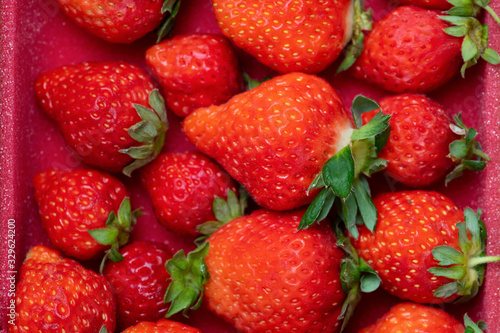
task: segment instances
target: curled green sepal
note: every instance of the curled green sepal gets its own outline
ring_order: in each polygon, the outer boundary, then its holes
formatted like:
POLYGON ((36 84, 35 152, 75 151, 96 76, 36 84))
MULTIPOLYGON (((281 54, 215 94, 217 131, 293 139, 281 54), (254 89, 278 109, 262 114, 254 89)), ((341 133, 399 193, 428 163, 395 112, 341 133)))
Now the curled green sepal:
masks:
POLYGON ((166 268, 170 275, 170 283, 165 294, 164 303, 171 303, 166 315, 167 318, 181 311, 186 318, 189 310, 195 310, 199 308, 203 299, 204 289, 204 285, 209 279, 209 274, 205 263, 205 259, 209 250, 209 243, 205 242, 201 246, 185 255, 183 250, 178 251, 172 258, 166 262, 166 268))
POLYGON ((477 214, 470 208, 466 208, 464 212, 464 223, 458 222, 456 226, 458 230, 459 244, 459 250, 446 245, 435 247, 432 251, 434 259, 438 261, 439 266, 430 268, 429 272, 437 276, 442 276, 454 280, 454 281, 440 287, 433 293, 435 297, 446 298, 456 294, 461 297, 455 302, 464 302, 474 297, 478 292, 479 288, 483 283, 485 267, 486 263, 491 262, 500 261, 500 256, 486 256, 485 250, 486 242, 486 230, 484 224, 480 219, 481 210, 478 210, 477 214))
POLYGON ((360 56, 363 50, 364 40, 364 31, 368 31, 372 29, 372 16, 373 12, 371 8, 366 10, 365 11, 364 0, 355 0, 353 3, 353 28, 351 40, 347 44, 344 49, 344 58, 337 70, 337 73, 344 71, 351 67, 359 56, 360 56))
POLYGON ((450 181, 463 175, 464 170, 480 171, 484 169, 487 162, 492 161, 482 150, 481 146, 475 139, 478 133, 474 128, 467 128, 464 124, 460 113, 454 117, 455 123, 450 125, 451 130, 456 134, 460 136, 460 139, 454 141, 449 145, 450 152, 448 156, 456 165, 454 169, 446 176, 445 182, 446 186, 450 181))
POLYGON ((364 260, 358 256, 356 251, 349 240, 344 234, 340 227, 338 219, 335 225, 335 232, 337 236, 337 246, 345 252, 346 256, 341 262, 341 274, 340 276, 343 292, 347 295, 343 305, 341 313, 338 318, 342 323, 341 332, 348 322, 361 298, 361 293, 369 293, 375 291, 380 285, 381 280, 378 275, 364 260))
POLYGON ((479 20, 473 17, 451 16, 444 15, 446 16, 440 16, 440 18, 454 25, 443 30, 451 36, 463 38, 461 49, 462 56, 464 63, 461 69, 461 74, 464 78, 466 69, 476 64, 480 58, 493 65, 496 65, 500 63, 500 56, 496 51, 488 47, 488 42, 489 30, 486 24, 483 25, 479 20))
POLYGON ((464 333, 482 333, 486 331, 487 330, 487 326, 485 322, 483 321, 474 322, 468 315, 469 314, 464 314, 464 323, 465 329, 464 333))
POLYGON ((149 103, 153 109, 150 109, 138 104, 133 105, 142 120, 128 129, 129 135, 138 142, 143 143, 142 145, 120 150, 120 152, 124 153, 132 157, 134 161, 125 167, 122 172, 126 175, 130 177, 133 171, 145 165, 157 157, 161 151, 165 141, 166 133, 168 129, 167 112, 166 114, 165 101, 157 89, 153 89, 149 96, 149 103))
POLYGON ((113 210, 109 215, 104 228, 88 230, 88 233, 99 243, 110 247, 105 253, 100 266, 101 275, 106 262, 109 258, 116 263, 124 259, 119 252, 119 248, 127 244, 133 227, 136 223, 138 217, 144 214, 144 213, 141 209, 131 210, 130 198, 125 196, 116 214, 113 210))
POLYGON ((385 160, 378 158, 378 154, 386 144, 390 128, 389 123, 390 115, 384 115, 380 110, 367 124, 362 125, 361 117, 362 113, 380 109, 379 105, 374 101, 363 96, 357 96, 352 102, 352 111, 355 127, 351 136, 351 142, 328 160, 311 184, 308 191, 322 188, 310 205, 303 216, 298 228, 304 229, 325 218, 335 203, 340 216, 350 233, 357 238, 357 224, 365 224, 370 230, 374 231, 378 214, 371 198, 370 191, 366 177, 385 168, 387 164, 385 160))
POLYGON ((449 0, 447 1, 454 6, 446 12, 447 15, 454 16, 471 17, 475 17, 481 12, 481 8, 485 10, 492 16, 496 23, 500 25, 500 19, 493 9, 489 6, 490 0, 449 0))
POLYGON ((216 220, 204 222, 196 227, 196 230, 202 235, 195 240, 195 244, 199 246, 213 233, 222 226, 235 219, 244 215, 245 209, 247 208, 248 202, 249 194, 244 187, 240 187, 238 197, 233 191, 228 188, 227 195, 227 200, 217 196, 214 198, 213 205, 213 210, 216 220))
POLYGON ((172 31, 176 21, 181 1, 179 0, 164 0, 161 13, 166 15, 158 30, 156 43, 158 43, 168 36, 169 36, 172 31))
POLYGON ((108 332, 105 325, 102 325, 99 331, 99 333, 108 333, 108 332))

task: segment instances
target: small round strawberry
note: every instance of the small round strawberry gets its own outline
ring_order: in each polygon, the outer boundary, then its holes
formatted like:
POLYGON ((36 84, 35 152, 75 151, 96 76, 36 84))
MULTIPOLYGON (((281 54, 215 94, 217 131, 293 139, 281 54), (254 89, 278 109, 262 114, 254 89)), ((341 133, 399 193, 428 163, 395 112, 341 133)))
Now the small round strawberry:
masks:
POLYGON ((480 22, 471 17, 466 18, 453 16, 440 17, 441 12, 419 8, 414 6, 402 6, 396 8, 383 18, 374 23, 372 30, 365 39, 364 48, 360 56, 351 68, 355 77, 376 85, 391 92, 428 92, 441 86, 459 72, 464 76, 466 69, 474 64, 481 58, 492 63, 498 63, 500 59, 495 51, 487 47, 488 34, 480 22))
MULTIPOLYGON (((391 115, 390 122, 390 134, 385 147, 381 150, 379 157, 388 161, 385 171, 392 178, 404 184, 414 187, 423 187, 431 184, 441 178, 455 165, 455 169, 446 177, 446 183, 462 175, 464 169, 482 170, 489 159, 482 151, 480 146, 474 138, 476 133, 474 129, 469 129, 464 125, 460 115, 455 116, 456 125, 454 124, 442 106, 423 95, 415 94, 404 94, 386 97, 379 102, 383 113, 391 115), (473 159, 478 155, 479 159, 473 159), (486 161, 480 161, 482 157, 486 161)), ((379 110, 375 110, 362 115, 364 124, 374 117, 379 110)))
POLYGON ((380 276, 383 288, 392 294, 406 300, 422 303, 439 303, 452 301, 459 298, 465 300, 476 295, 483 280, 485 262, 500 260, 500 257, 484 257, 486 240, 483 224, 470 208, 465 209, 465 213, 448 198, 441 194, 429 191, 403 191, 405 192, 383 193, 372 199, 379 213, 376 231, 372 232, 363 226, 359 227, 359 238, 351 237, 352 244, 357 249, 358 253, 380 276))
POLYGON ((112 293, 106 280, 101 276, 92 271, 86 269, 74 260, 62 258, 59 252, 40 245, 34 247, 29 251, 20 271, 19 281, 16 286, 16 319, 14 325, 9 325, 9 332, 13 333, 22 332, 28 333, 35 332, 52 332, 95 333, 104 325, 109 333, 115 331, 115 314, 116 304, 112 293))
POLYGON ((404 302, 406 303, 400 303, 394 306, 382 317, 374 324, 363 329, 358 333, 398 333, 402 332, 409 333, 433 333, 437 332, 444 333, 464 333, 465 329, 463 325, 452 316, 444 311, 440 309, 433 307, 412 303, 404 302))
POLYGON ((146 51, 146 62, 161 83, 168 107, 180 117, 184 117, 199 107, 206 107, 212 105, 218 105, 225 102, 231 97, 242 90, 242 78, 238 63, 237 57, 231 45, 227 39, 220 35, 202 34, 189 34, 191 35, 176 36, 153 46, 146 51))
POLYGON ((119 180, 103 172, 85 169, 75 170, 56 170, 50 169, 39 173, 34 176, 35 198, 38 204, 40 216, 45 230, 52 244, 60 251, 69 256, 82 260, 95 259, 112 246, 116 249, 127 242, 132 227, 139 213, 131 211, 127 190, 119 180), (108 240, 103 243, 98 242, 89 231, 111 234, 108 240))
POLYGON ((121 333, 201 333, 201 330, 182 323, 171 321, 166 319, 162 319, 155 322, 157 323, 144 321, 134 326, 128 328, 121 333))
POLYGON ((127 245, 119 251, 124 260, 117 262, 109 261, 105 266, 103 272, 103 276, 107 279, 116 298, 117 304, 117 313, 116 320, 118 329, 122 330, 143 321, 155 321, 165 316, 168 309, 168 305, 164 303, 164 296, 168 286, 169 275, 165 267, 166 261, 172 257, 172 253, 168 250, 166 246, 160 243, 141 241, 137 241, 127 245))
POLYGON ((142 37, 157 28, 167 16, 172 20, 172 13, 174 5, 176 1, 162 0, 115 0, 111 1, 85 0, 58 0, 59 6, 75 23, 84 28, 91 33, 107 41, 115 43, 130 43, 142 37), (168 9, 165 8, 166 4, 168 9))
POLYGON ((213 205, 215 197, 227 198, 228 190, 236 191, 235 184, 229 175, 219 166, 207 157, 197 152, 189 152, 185 153, 163 153, 154 161, 140 172, 142 183, 149 193, 158 221, 171 231, 181 234, 199 235, 196 227, 200 224, 216 219, 213 210, 213 205))
POLYGON ((123 172, 128 175, 134 170, 144 165, 156 157, 164 143, 167 126, 166 112, 163 99, 144 72, 134 65, 120 62, 89 62, 71 66, 63 66, 41 74, 35 81, 36 100, 46 113, 57 122, 69 146, 88 164, 110 172, 123 172), (155 110, 147 109, 150 104, 155 110))
POLYGON ((264 64, 281 73, 299 72, 312 73, 317 73, 328 67, 339 55, 354 34, 353 40, 357 40, 357 35, 352 30, 362 30, 352 27, 364 20, 354 18, 354 11, 353 7, 360 6, 358 1, 340 0, 310 1, 300 0, 287 3, 282 3, 275 1, 223 0, 212 0, 215 17, 218 22, 221 32, 238 46, 264 64))

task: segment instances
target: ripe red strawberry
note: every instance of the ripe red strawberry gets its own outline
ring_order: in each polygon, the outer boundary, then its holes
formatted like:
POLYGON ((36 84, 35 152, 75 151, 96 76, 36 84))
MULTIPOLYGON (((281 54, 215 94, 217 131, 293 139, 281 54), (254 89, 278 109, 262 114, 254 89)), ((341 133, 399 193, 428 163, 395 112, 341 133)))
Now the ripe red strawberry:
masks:
POLYGON ((73 66, 63 66, 40 75, 35 82, 35 90, 38 103, 50 117, 58 123, 69 146, 88 164, 112 172, 123 172, 128 175, 134 170, 154 159, 163 146, 167 125, 166 113, 163 100, 148 77, 136 66, 125 63, 115 63, 95 62, 93 63, 83 63, 73 66), (155 111, 146 108, 150 104, 155 111))
POLYGON ((138 324, 123 331, 122 333, 201 333, 201 330, 182 323, 171 321, 166 319, 162 319, 154 323, 145 321, 138 324))
POLYGON ((84 268, 74 260, 62 258, 59 253, 39 244, 30 250, 20 272, 19 281, 16 287, 16 316, 15 325, 9 325, 9 332, 15 333, 20 332, 61 332, 96 333, 104 324, 109 333, 115 330, 115 300, 107 282, 102 276, 84 268))
POLYGON ((470 17, 459 17, 447 16, 446 21, 440 17, 440 12, 412 6, 402 6, 396 8, 383 18, 373 24, 373 28, 369 35, 365 38, 364 49, 352 68, 354 76, 392 92, 427 92, 433 90, 442 85, 459 72, 462 61, 464 62, 461 69, 463 77, 466 69, 474 64, 481 58, 492 63, 497 64, 500 60, 497 53, 487 47, 487 29, 483 29, 479 21, 470 17), (469 37, 463 38, 467 33, 469 37))
POLYGON ((249 91, 237 95, 223 105, 199 109, 184 119, 183 128, 185 134, 201 151, 215 159, 228 173, 245 187, 258 204, 264 207, 277 210, 285 210, 295 208, 312 201, 313 195, 307 193, 307 189, 326 161, 338 151, 348 144, 353 128, 349 115, 336 91, 325 81, 315 76, 304 74, 292 73, 272 79, 249 91))
POLYGON ((236 54, 227 39, 219 35, 203 34, 191 34, 176 37, 164 41, 149 48, 146 52, 146 62, 153 72, 159 79, 167 102, 167 106, 179 116, 184 117, 199 107, 206 107, 212 105, 218 105, 225 102, 231 97, 242 90, 242 78, 236 54))
MULTIPOLYGON (((394 179, 407 185, 415 187, 421 187, 429 185, 441 178, 453 165, 457 165, 455 169, 446 179, 446 183, 462 174, 464 169, 481 170, 485 165, 485 161, 471 160, 476 154, 486 160, 490 160, 481 150, 481 146, 474 140, 475 130, 470 130, 463 125, 460 115, 455 118, 457 125, 453 124, 449 116, 442 106, 423 95, 413 94, 402 94, 384 98, 379 102, 383 113, 391 115, 390 122, 391 129, 387 144, 380 152, 379 157, 388 161, 385 172, 394 179)), ((363 123, 367 123, 379 110, 374 110, 363 114, 363 123)))
MULTIPOLYGON (((353 40, 358 41, 358 36, 362 29, 366 29, 366 24, 359 28, 352 25, 363 22, 366 18, 360 20, 354 18, 352 2, 345 0, 335 1, 329 0, 312 3, 302 0, 286 4, 274 1, 262 1, 234 0, 228 1, 212 0, 214 13, 220 29, 224 35, 234 41, 236 45, 255 57, 264 64, 281 73, 298 72, 317 73, 329 66, 340 54, 353 35, 353 40)), ((357 1, 357 11, 361 10, 357 1)))
POLYGON ((343 302, 346 296, 342 290, 340 275, 340 264, 345 255, 341 249, 336 246, 336 236, 326 221, 308 229, 298 231, 297 228, 303 212, 282 213, 260 210, 250 215, 236 219, 223 226, 208 238, 210 249, 205 261, 210 278, 205 287, 205 300, 209 308, 244 332, 290 332, 294 330, 314 332, 335 331, 340 327, 341 322, 338 318, 341 313, 343 302))
POLYGON ((55 170, 49 169, 35 175, 34 180, 35 196, 44 228, 52 244, 60 251, 66 255, 82 260, 94 259, 101 255, 112 246, 116 249, 127 242, 130 231, 135 222, 138 212, 131 212, 127 190, 121 182, 112 176, 98 171, 85 169, 77 170, 55 170), (111 234, 108 241, 100 243, 92 237, 89 231, 111 234))
POLYGON ((202 223, 214 220, 213 203, 215 197, 227 198, 228 190, 236 191, 235 184, 228 174, 209 158, 197 152, 187 153, 163 153, 154 161, 140 172, 142 183, 149 193, 158 221, 171 231, 182 234, 198 235, 196 227, 202 223))
POLYGON ((75 23, 84 28, 91 33, 107 41, 115 43, 130 43, 142 37, 158 27, 167 16, 169 21, 173 21, 177 12, 180 1, 170 0, 149 0, 145 1, 131 0, 97 1, 99 0, 58 0, 59 6, 75 23))
POLYGON ((115 262, 110 261, 104 266, 103 275, 109 282, 112 290, 116 297, 117 305, 117 329, 122 330, 143 321, 155 321, 164 317, 168 309, 168 305, 164 303, 164 296, 169 283, 169 275, 165 267, 165 262, 173 256, 164 244, 142 241, 138 241, 127 245, 121 249, 120 253, 123 257, 123 261, 115 262))
POLYGON ((500 259, 500 257, 484 257, 485 241, 484 225, 469 207, 465 210, 465 214, 448 198, 436 192, 422 191, 409 191, 407 192, 385 193, 374 198, 374 203, 379 213, 376 231, 373 233, 363 226, 359 227, 359 237, 350 239, 357 252, 380 276, 383 288, 398 297, 420 303, 437 303, 453 301, 459 298, 466 299, 474 297, 483 281, 484 263, 500 259))
POLYGON ((452 316, 444 311, 440 309, 428 306, 412 303, 405 302, 394 306, 382 317, 374 324, 363 329, 358 333, 395 333, 399 332, 414 333, 433 333, 437 332, 444 333, 464 333, 465 329, 463 325, 452 316))

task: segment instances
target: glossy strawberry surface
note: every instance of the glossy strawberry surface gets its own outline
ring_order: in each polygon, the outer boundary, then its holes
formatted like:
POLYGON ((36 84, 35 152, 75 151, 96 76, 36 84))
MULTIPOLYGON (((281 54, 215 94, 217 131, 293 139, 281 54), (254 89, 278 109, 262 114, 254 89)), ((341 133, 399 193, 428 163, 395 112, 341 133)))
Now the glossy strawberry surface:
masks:
POLYGON ((259 210, 249 215, 238 218, 223 226, 208 238, 209 250, 206 263, 210 278, 205 287, 205 297, 209 308, 244 332, 293 332, 297 330, 307 332, 335 332, 340 324, 339 316, 345 296, 340 284, 340 261, 345 255, 335 244, 336 238, 327 221, 306 230, 296 230, 303 212, 297 211, 283 213, 264 210, 259 210))
POLYGON ((99 244, 87 231, 104 227, 111 212, 117 213, 124 198, 128 196, 128 192, 124 185, 117 179, 108 174, 94 170, 86 169, 74 170, 74 171, 50 169, 34 175, 35 198, 38 204, 40 216, 45 230, 52 244, 67 256, 83 260, 94 259, 102 255, 107 246, 99 244))
POLYGON ((98 274, 83 267, 74 260, 63 258, 58 252, 41 245, 32 248, 22 266, 16 289, 16 315, 15 325, 9 325, 9 332, 48 332, 96 333, 104 324, 109 332, 113 332, 115 328, 115 316, 116 304, 112 293, 106 280, 98 274))
POLYGON ((352 131, 351 120, 337 92, 325 81, 316 76, 298 73, 292 73, 276 77, 247 92, 237 95, 223 105, 199 109, 184 119, 183 130, 189 140, 195 144, 198 149, 215 159, 230 175, 242 184, 260 206, 277 210, 285 210, 299 207, 313 200, 315 191, 305 192, 326 161, 349 142, 352 131))
POLYGON ((183 117, 200 107, 206 107, 212 105, 218 105, 225 102, 234 95, 240 92, 242 88, 242 78, 237 57, 232 46, 227 39, 220 35, 204 34, 190 34, 177 36, 154 45, 146 51, 146 62, 161 83, 167 102, 168 107, 179 116, 183 117))

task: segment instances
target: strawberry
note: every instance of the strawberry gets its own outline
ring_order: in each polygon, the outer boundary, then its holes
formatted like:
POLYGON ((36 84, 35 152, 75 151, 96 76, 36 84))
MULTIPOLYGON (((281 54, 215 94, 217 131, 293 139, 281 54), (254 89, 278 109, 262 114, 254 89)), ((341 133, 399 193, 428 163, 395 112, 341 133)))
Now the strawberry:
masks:
POLYGON ((215 17, 223 34, 232 40, 236 45, 255 57, 264 64, 281 73, 298 72, 317 73, 329 66, 339 55, 351 38, 358 46, 362 46, 362 37, 361 30, 370 28, 369 12, 364 13, 359 1, 352 2, 347 0, 333 1, 329 0, 312 3, 302 0, 287 4, 274 1, 262 1, 234 0, 228 1, 212 0, 215 17), (355 11, 358 15, 359 19, 354 17, 355 11))
POLYGON ((38 204, 43 226, 52 244, 60 251, 66 255, 82 260, 95 259, 107 249, 113 246, 113 251, 127 242, 131 229, 140 213, 137 211, 131 212, 130 202, 126 188, 119 180, 107 174, 98 171, 85 169, 77 170, 56 170, 50 169, 36 174, 34 178, 35 198, 38 204), (107 235, 106 241, 102 241, 102 235, 107 235), (96 236, 98 240, 94 239, 92 235, 96 236))
POLYGON ((464 326, 452 316, 446 312, 440 309, 428 306, 406 302, 397 304, 394 306, 382 317, 374 324, 363 329, 358 333, 395 333, 399 332, 414 333, 433 333, 437 332, 448 333, 464 333, 464 326))
POLYGON ((346 238, 338 241, 327 219, 305 230, 296 230, 304 211, 277 212, 260 209, 249 215, 234 219, 222 226, 209 237, 205 243, 185 257, 182 250, 167 262, 167 269, 171 274, 172 280, 165 298, 172 304, 167 316, 187 308, 186 303, 197 309, 204 296, 207 307, 243 332, 283 332, 304 331, 310 332, 337 331, 346 323, 359 299, 359 290, 370 291, 378 286, 378 279, 366 264, 362 265, 358 257, 348 257, 344 252, 346 238))
POLYGON ((117 328, 121 330, 138 323, 142 321, 154 321, 163 318, 169 307, 164 302, 164 295, 168 286, 168 281, 169 275, 165 267, 166 261, 172 257, 172 253, 168 250, 166 246, 160 243, 141 241, 137 241, 127 245, 121 249, 120 253, 123 257, 123 261, 115 262, 110 261, 104 266, 103 275, 109 283, 117 301, 117 328))
POLYGON ((228 190, 236 191, 235 184, 227 173, 207 157, 197 152, 189 152, 185 153, 163 153, 154 161, 140 172, 142 183, 149 193, 158 221, 168 229, 179 234, 185 234, 198 235, 196 227, 202 223, 216 219, 213 210, 213 202, 216 197, 227 198, 228 190))
POLYGON ((172 321, 165 319, 160 319, 156 323, 144 321, 132 327, 129 327, 121 333, 201 333, 201 330, 182 323, 172 321))
POLYGON ((218 105, 225 102, 231 97, 242 90, 242 78, 239 68, 237 57, 229 41, 220 35, 202 34, 191 34, 176 37, 164 41, 149 48, 146 52, 146 62, 153 72, 159 79, 167 102, 167 106, 179 116, 184 117, 199 107, 206 107, 212 105, 218 105))
POLYGON ((470 17, 464 17, 452 16, 440 17, 438 11, 428 10, 413 6, 402 6, 396 8, 373 25, 373 29, 365 39, 364 48, 351 70, 354 76, 392 92, 427 92, 438 88, 449 80, 460 71, 464 77, 466 68, 472 66, 481 58, 493 64, 498 64, 500 59, 495 51, 487 47, 488 35, 487 25, 483 27, 477 19, 470 17), (458 37, 468 36, 462 39, 458 37))
POLYGON ((90 62, 71 66, 63 66, 41 74, 34 83, 37 101, 47 114, 58 123, 69 146, 88 164, 110 172, 123 172, 128 175, 134 170, 154 159, 163 145, 167 128, 167 119, 163 100, 149 78, 136 66, 125 63, 90 62), (153 107, 154 111, 145 107, 149 105, 153 107))
POLYGON ((16 318, 15 325, 9 325, 9 332, 62 332, 95 333, 104 325, 110 333, 115 330, 115 300, 107 282, 103 277, 83 267, 75 261, 61 257, 60 253, 41 245, 33 247, 28 253, 20 271, 19 281, 16 287, 16 318))
MULTIPOLYGON (((453 124, 449 116, 442 106, 423 95, 415 94, 401 94, 387 97, 381 100, 380 104, 383 114, 391 114, 390 123, 391 129, 388 141, 378 156, 388 161, 388 165, 385 171, 392 178, 407 185, 415 187, 421 187, 429 185, 441 178, 455 164, 455 170, 446 177, 446 183, 461 175, 464 169, 481 170, 485 167, 486 162, 472 159, 475 155, 486 160, 491 160, 481 150, 480 146, 474 138, 476 133, 474 129, 469 129, 464 125, 460 115, 455 116, 456 124, 453 124)), ((362 114, 365 123, 377 114, 377 110, 362 114)))
POLYGON ((380 276, 383 288, 398 297, 420 303, 441 303, 459 299, 466 300, 476 295, 483 280, 485 262, 500 260, 500 257, 484 257, 485 245, 485 226, 469 207, 463 212, 448 198, 438 193, 429 191, 405 191, 401 192, 379 194, 373 201, 379 213, 376 231, 373 233, 363 226, 359 226, 359 237, 352 235, 351 240, 358 253, 380 276))
POLYGON ((161 31, 161 38, 166 34, 165 29, 169 29, 174 22, 180 4, 180 0, 149 0, 145 1, 133 0, 117 0, 104 2, 96 0, 57 0, 60 7, 71 20, 91 33, 109 42, 118 43, 130 43, 142 37, 158 27, 164 21, 161 31))

